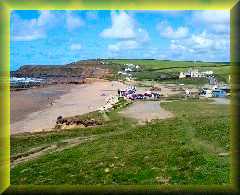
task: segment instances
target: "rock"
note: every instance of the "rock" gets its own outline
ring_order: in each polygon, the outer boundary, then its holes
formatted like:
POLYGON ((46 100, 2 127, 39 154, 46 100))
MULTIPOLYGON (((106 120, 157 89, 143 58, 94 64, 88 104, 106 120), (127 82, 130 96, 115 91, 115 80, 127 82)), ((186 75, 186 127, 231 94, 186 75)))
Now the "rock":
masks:
POLYGON ((58 116, 57 119, 56 124, 62 124, 63 118, 62 116, 58 116))
POLYGON ((59 116, 58 115, 57 120, 60 120, 64 118, 61 116, 59 116))

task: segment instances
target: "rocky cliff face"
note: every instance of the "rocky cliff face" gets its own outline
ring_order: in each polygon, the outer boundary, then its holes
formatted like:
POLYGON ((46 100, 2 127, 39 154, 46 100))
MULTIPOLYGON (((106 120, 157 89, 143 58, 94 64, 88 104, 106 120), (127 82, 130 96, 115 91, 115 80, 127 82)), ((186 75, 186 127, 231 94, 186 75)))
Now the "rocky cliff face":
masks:
POLYGON ((11 72, 11 76, 22 77, 74 77, 82 77, 87 78, 91 77, 96 78, 103 78, 112 74, 112 73, 111 69, 97 60, 83 60, 85 61, 80 61, 64 65, 26 65, 22 66, 19 70, 11 72))

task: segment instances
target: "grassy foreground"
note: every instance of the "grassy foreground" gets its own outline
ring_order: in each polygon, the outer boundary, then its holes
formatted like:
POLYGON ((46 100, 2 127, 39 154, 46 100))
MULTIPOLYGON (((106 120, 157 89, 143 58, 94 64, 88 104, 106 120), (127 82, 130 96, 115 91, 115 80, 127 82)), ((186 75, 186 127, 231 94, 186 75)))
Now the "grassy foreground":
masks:
POLYGON ((107 114, 108 119, 103 126, 98 127, 67 130, 56 132, 17 136, 11 137, 11 153, 15 155, 22 152, 26 152, 30 149, 35 147, 62 141, 71 138, 82 137, 86 136, 90 137, 94 135, 93 139, 58 152, 57 150, 16 166, 11 171, 11 184, 204 184, 208 185, 215 184, 229 184, 230 180, 230 164, 228 155, 221 156, 219 153, 225 153, 229 152, 230 143, 229 136, 230 130, 229 111, 227 105, 220 105, 212 104, 208 101, 196 100, 180 101, 161 103, 161 106, 175 114, 175 118, 164 120, 155 121, 142 126, 137 126, 136 121, 121 117, 115 110, 107 114))

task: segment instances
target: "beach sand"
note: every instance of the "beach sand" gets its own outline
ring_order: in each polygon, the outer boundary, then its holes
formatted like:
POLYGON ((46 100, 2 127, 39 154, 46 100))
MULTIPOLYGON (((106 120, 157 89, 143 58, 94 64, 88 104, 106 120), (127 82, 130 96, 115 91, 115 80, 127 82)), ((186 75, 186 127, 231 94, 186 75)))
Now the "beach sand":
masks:
POLYGON ((60 116, 67 117, 84 114, 96 110, 105 103, 106 96, 113 95, 117 95, 117 89, 121 89, 127 87, 122 83, 114 81, 110 82, 110 81, 99 80, 92 83, 87 84, 75 85, 61 85, 49 86, 44 88, 40 88, 30 89, 22 91, 15 91, 11 92, 11 134, 14 134, 26 132, 35 132, 45 130, 51 130, 55 126, 57 117, 60 116), (52 106, 50 102, 53 102, 52 106))
POLYGON ((24 119, 29 114, 37 111, 42 110, 45 108, 50 107, 50 102, 53 102, 60 97, 60 96, 69 92, 71 88, 71 86, 67 85, 51 85, 53 86, 41 87, 18 91, 11 91, 10 94, 10 120, 11 124, 24 119))

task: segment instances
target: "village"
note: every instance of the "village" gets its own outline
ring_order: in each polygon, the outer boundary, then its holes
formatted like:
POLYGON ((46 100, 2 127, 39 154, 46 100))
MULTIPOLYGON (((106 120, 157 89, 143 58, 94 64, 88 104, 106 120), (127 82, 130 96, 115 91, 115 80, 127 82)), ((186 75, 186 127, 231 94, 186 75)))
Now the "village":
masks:
MULTIPOLYGON (((136 2, 131 2, 132 9, 125 10, 119 2, 103 4, 98 8, 89 6, 84 0, 80 3, 70 3, 64 11, 64 4, 59 5, 59 11, 49 4, 45 9, 30 9, 26 8, 8 11, 10 7, 5 2, 7 9, 3 14, 7 20, 2 24, 7 27, 4 32, 9 39, 4 39, 8 58, 3 58, 3 83, 6 90, 3 95, 4 115, 3 120, 5 129, 4 136, 9 141, 3 142, 5 170, 5 174, 13 187, 8 188, 7 192, 24 192, 26 185, 35 186, 75 186, 68 193, 80 189, 94 191, 110 192, 136 190, 141 193, 174 189, 178 190, 183 186, 185 191, 194 190, 199 186, 204 189, 210 187, 226 191, 232 187, 232 178, 233 138, 232 113, 230 108, 234 106, 235 88, 233 71, 234 59, 230 47, 233 33, 230 28, 235 22, 230 17, 235 8, 223 10, 199 10, 189 4, 193 9, 173 10, 151 10, 151 6, 138 3, 143 7, 135 6, 136 2), (83 6, 87 9, 71 9, 77 6, 83 6), (150 191, 144 189, 149 187, 150 191)), ((205 1, 207 8, 210 1, 205 1)))

